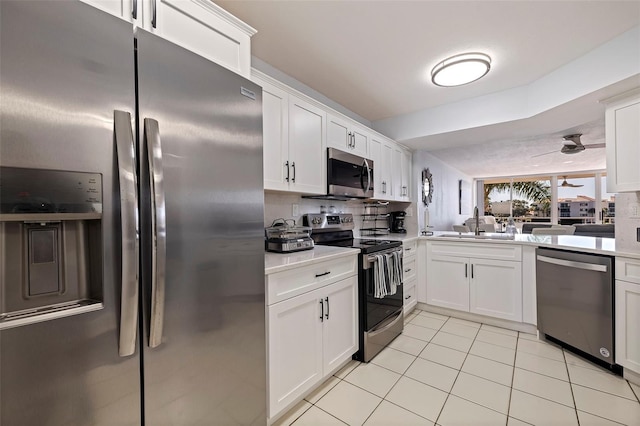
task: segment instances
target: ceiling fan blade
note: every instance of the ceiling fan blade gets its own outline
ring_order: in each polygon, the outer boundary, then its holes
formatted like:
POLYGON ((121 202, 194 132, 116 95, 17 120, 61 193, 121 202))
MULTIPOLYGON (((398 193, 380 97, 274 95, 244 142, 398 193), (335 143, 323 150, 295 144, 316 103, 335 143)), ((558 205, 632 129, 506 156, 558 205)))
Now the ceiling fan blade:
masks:
POLYGON ((539 157, 542 156, 551 154, 556 153, 559 151, 557 150, 553 151, 544 153, 531 156, 531 158, 539 157))
POLYGON ((592 148, 590 149, 597 148, 605 148, 605 143, 598 143, 596 144, 592 144, 584 145, 585 148, 592 148))

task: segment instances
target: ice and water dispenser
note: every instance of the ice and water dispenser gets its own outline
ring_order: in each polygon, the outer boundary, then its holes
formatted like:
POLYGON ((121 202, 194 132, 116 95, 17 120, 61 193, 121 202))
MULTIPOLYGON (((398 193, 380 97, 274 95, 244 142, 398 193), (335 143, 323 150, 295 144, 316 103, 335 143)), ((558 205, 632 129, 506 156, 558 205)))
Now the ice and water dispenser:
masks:
POLYGON ((0 168, 0 329, 14 327, 100 309, 103 305, 102 261, 102 175, 94 173, 58 171, 4 167, 0 168))

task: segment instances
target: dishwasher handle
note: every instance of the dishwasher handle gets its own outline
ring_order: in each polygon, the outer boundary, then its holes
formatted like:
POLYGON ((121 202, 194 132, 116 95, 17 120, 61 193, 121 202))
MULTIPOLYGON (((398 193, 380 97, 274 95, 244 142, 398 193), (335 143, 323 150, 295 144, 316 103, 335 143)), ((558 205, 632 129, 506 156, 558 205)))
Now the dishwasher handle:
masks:
POLYGON ((593 264, 568 260, 549 257, 547 256, 537 255, 537 260, 542 262, 549 263, 557 265, 586 270, 601 272, 607 272, 609 268, 605 265, 593 264))

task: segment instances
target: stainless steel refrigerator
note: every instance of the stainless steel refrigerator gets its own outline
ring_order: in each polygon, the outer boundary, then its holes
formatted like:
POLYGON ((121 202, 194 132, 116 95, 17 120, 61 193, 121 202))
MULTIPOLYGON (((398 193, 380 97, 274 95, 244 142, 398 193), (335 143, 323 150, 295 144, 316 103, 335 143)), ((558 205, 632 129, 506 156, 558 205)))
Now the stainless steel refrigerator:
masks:
POLYGON ((0 335, 0 424, 5 425, 225 425, 266 423, 266 396, 261 87, 197 55, 123 21, 76 1, 4 1, 0 2, 0 335))

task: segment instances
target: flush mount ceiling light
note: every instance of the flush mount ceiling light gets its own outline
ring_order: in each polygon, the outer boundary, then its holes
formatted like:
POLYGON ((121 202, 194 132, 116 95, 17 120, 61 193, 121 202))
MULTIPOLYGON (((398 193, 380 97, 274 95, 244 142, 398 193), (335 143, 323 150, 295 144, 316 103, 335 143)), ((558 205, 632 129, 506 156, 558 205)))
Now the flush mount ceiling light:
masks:
POLYGON ((491 59, 489 56, 481 53, 464 53, 447 58, 436 65, 431 72, 431 78, 433 83, 438 86, 449 87, 463 85, 477 80, 487 74, 490 69, 491 59))

